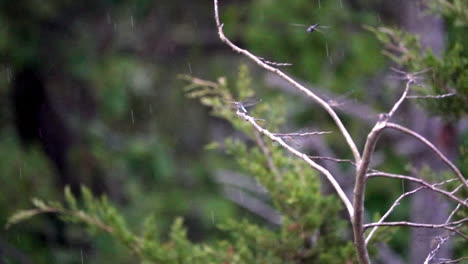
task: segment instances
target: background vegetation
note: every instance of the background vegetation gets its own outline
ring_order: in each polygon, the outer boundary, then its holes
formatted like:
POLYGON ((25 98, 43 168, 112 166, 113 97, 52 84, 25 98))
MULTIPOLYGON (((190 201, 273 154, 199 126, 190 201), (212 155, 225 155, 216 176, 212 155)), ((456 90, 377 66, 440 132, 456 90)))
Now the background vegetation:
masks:
MULTIPOLYGON (((252 110, 270 129, 281 131, 336 130, 323 112, 272 76, 251 65, 220 42, 216 32, 211 1, 151 1, 143 0, 55 1, 0 1, 0 194, 0 225, 6 225, 9 217, 20 209, 36 208, 16 215, 14 222, 45 213, 0 231, 0 263, 351 263, 355 262, 350 232, 341 207, 325 182, 306 166, 258 135, 235 115, 230 102, 253 97, 262 100, 252 110), (262 143, 271 151, 274 170, 266 159, 262 143)), ((336 104, 353 136, 361 146, 379 112, 388 110, 403 88, 398 74, 389 70, 391 66, 410 71, 431 70, 422 77, 419 96, 456 92, 457 96, 439 100, 414 100, 419 104, 406 104, 397 121, 426 134, 468 174, 468 142, 466 113, 468 103, 467 8, 463 1, 372 1, 354 0, 234 1, 220 1, 227 35, 237 43, 270 61, 293 63, 285 70, 336 104), (328 29, 308 34, 293 23, 327 25, 328 29)), ((434 177, 441 177, 440 166, 420 148, 400 137, 386 134, 380 143, 374 167, 395 173, 419 170, 425 164, 431 164, 434 177)), ((366 206, 369 219, 382 214, 405 187, 401 182, 377 181, 369 186, 366 206)), ((412 246, 431 240, 401 229, 395 230, 383 229, 377 241, 383 242, 405 262, 416 263, 412 246)), ((351 157, 337 132, 292 142, 312 155, 351 157)), ((410 218, 415 205, 429 212, 440 208, 427 200, 421 205, 405 201, 392 217, 396 220, 410 218)), ((349 185, 354 166, 323 161, 325 165, 339 172, 341 183, 349 185)), ((452 250, 456 256, 466 256, 466 242, 456 241, 452 250)), ((372 248, 373 258, 386 263, 376 244, 372 248)))

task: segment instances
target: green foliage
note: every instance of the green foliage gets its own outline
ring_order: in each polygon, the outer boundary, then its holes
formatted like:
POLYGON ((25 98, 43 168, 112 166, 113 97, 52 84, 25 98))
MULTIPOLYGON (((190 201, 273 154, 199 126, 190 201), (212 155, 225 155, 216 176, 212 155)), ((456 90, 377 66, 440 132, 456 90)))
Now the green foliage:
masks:
POLYGON ((342 93, 349 91, 354 91, 361 94, 366 79, 376 73, 383 66, 384 58, 380 53, 378 43, 373 36, 362 30, 361 24, 373 24, 377 22, 376 16, 366 12, 358 13, 346 6, 341 6, 339 1, 310 1, 306 0, 286 1, 279 1, 259 0, 251 3, 245 20, 241 20, 227 16, 224 20, 228 36, 237 35, 230 32, 246 31, 238 35, 246 42, 247 48, 255 54, 266 58, 271 61, 288 62, 294 64, 287 70, 293 73, 297 78, 326 87, 332 91, 342 93), (330 28, 323 28, 320 32, 306 33, 306 28, 294 26, 295 23, 311 25, 317 23, 330 28), (245 24, 239 25, 240 21, 245 21, 245 24))
MULTIPOLYGON (((228 235, 228 239, 218 240, 197 244, 190 241, 181 218, 175 219, 165 239, 158 235, 161 223, 157 217, 151 216, 142 221, 141 233, 133 231, 115 207, 111 206, 106 197, 95 198, 85 186, 81 190, 82 199, 78 200, 66 187, 65 192, 65 202, 48 202, 33 198, 34 209, 19 211, 8 219, 7 227, 43 213, 56 213, 66 222, 84 225, 90 234, 107 233, 122 244, 139 259, 141 263, 316 263, 354 263, 354 251, 352 243, 345 237, 346 223, 340 216, 341 207, 336 197, 323 195, 320 190, 320 182, 319 175, 304 163, 290 156, 277 146, 259 136, 242 120, 236 116, 229 102, 233 102, 233 97, 225 79, 220 79, 217 83, 184 76, 183 78, 191 81, 187 89, 187 96, 199 99, 205 105, 211 107, 213 115, 226 119, 233 125, 243 131, 249 140, 245 142, 235 138, 228 138, 224 143, 225 152, 235 160, 240 171, 253 177, 267 189, 271 199, 270 204, 281 214, 282 220, 280 226, 271 228, 252 220, 220 219, 219 229, 228 235), (257 142, 253 147, 249 141, 257 142)), ((263 103, 250 113, 266 118, 271 129, 278 129, 283 119, 281 104, 277 104, 274 109, 263 103)), ((243 66, 240 70, 236 84, 238 95, 242 98, 252 96, 251 83, 247 68, 243 66)))
MULTIPOLYGON (((288 263, 302 259, 302 261, 316 261, 321 260, 327 263, 341 263, 351 259, 353 254, 352 245, 344 240, 343 233, 347 224, 339 217, 340 208, 336 197, 324 196, 320 191, 320 184, 319 175, 303 162, 285 153, 283 149, 268 140, 264 140, 247 122, 236 116, 235 111, 226 103, 233 102, 233 97, 226 85, 227 81, 222 79, 217 83, 208 82, 186 76, 183 78, 191 80, 191 84, 187 88, 189 97, 199 98, 202 103, 213 108, 213 114, 228 120, 233 126, 242 131, 253 142, 254 146, 234 138, 225 139, 224 145, 226 152, 235 159, 243 173, 252 176, 267 189, 270 196, 272 205, 281 213, 283 222, 278 232, 271 233, 266 236, 276 236, 276 239, 265 239, 265 241, 281 241, 281 246, 273 256, 279 257, 278 263, 288 263), (311 245, 309 239, 319 233, 318 244, 311 245)), ((280 99, 271 99, 271 104, 261 103, 250 111, 251 115, 266 121, 262 125, 273 131, 278 131, 284 119, 284 109, 280 99)), ((226 225, 225 227, 243 232, 245 243, 250 244, 249 240, 256 240, 255 248, 263 245, 262 238, 266 234, 258 234, 262 229, 257 226, 245 222, 226 225)), ((237 90, 240 101, 253 95, 250 85, 251 81, 247 74, 246 66, 241 66, 237 80, 237 90)), ((262 263, 257 257, 246 263, 262 263)), ((276 263, 277 259, 273 258, 267 263, 276 263)), ((267 248, 280 246, 267 244, 267 248)))
POLYGON ((385 27, 367 27, 370 31, 374 32, 379 41, 383 43, 386 49, 383 53, 402 67, 406 68, 408 72, 416 72, 424 70, 429 70, 427 74, 423 75, 424 79, 423 84, 414 86, 414 91, 423 96, 428 95, 440 95, 452 93, 456 95, 438 99, 431 99, 423 98, 418 100, 430 114, 442 116, 447 119, 454 120, 458 119, 468 113, 468 59, 466 55, 468 51, 465 44, 467 31, 466 1, 455 1, 437 0, 432 2, 433 8, 440 7, 439 12, 454 19, 455 27, 462 27, 461 33, 461 37, 455 36, 448 45, 448 49, 439 57, 435 56, 431 50, 422 48, 418 37, 398 29, 385 27))
POLYGON ((428 2, 430 7, 434 13, 441 14, 450 19, 454 19, 454 24, 457 26, 468 26, 468 5, 467 1, 461 0, 433 0, 428 2))

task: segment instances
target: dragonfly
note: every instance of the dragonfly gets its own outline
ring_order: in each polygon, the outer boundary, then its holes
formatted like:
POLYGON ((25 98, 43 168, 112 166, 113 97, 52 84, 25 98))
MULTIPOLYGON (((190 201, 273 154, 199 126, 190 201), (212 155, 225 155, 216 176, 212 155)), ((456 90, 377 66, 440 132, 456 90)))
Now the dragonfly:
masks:
POLYGON ((401 76, 396 79, 411 81, 416 83, 417 82, 424 79, 421 75, 431 70, 431 68, 428 68, 420 71, 414 72, 407 72, 391 67, 391 70, 395 72, 401 76))
POLYGON ((339 108, 339 109, 344 111, 345 110, 341 107, 344 105, 348 102, 349 104, 349 97, 353 92, 354 94, 354 90, 353 90, 346 92, 346 93, 335 98, 331 98, 327 96, 325 96, 327 100, 326 100, 328 104, 332 107, 334 107, 339 108))
POLYGON ((327 29, 330 27, 321 25, 318 23, 310 25, 300 24, 290 23, 291 26, 302 27, 302 28, 306 28, 306 32, 308 33, 312 33, 316 31, 322 33, 321 29, 327 29))
POLYGON ((231 102, 237 110, 241 111, 245 113, 249 113, 248 112, 247 108, 255 105, 261 102, 261 99, 253 98, 248 98, 242 101, 237 101, 231 102))

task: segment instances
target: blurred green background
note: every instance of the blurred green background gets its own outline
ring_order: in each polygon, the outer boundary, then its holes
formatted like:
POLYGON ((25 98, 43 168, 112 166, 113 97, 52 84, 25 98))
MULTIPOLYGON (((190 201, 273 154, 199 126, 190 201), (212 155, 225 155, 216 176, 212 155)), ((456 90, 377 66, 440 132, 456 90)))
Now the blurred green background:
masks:
MULTIPOLYGON (((224 76, 234 84, 240 64, 248 64, 256 94, 263 102, 280 95, 287 110, 285 128, 298 130, 311 127, 322 130, 336 130, 327 115, 316 106, 296 93, 293 89, 232 51, 219 40, 214 22, 212 1, 166 0, 85 0, 81 1, 59 0, 0 0, 0 227, 15 210, 29 207, 31 197, 61 200, 64 186, 69 185, 76 194, 81 183, 87 186, 97 195, 107 194, 131 225, 139 225, 143 216, 154 215, 162 225, 158 229, 162 238, 175 217, 184 216, 190 240, 198 242, 224 237, 215 227, 215 219, 248 218, 268 225, 259 217, 227 198, 217 177, 222 169, 236 170, 234 163, 222 152, 205 150, 204 145, 238 133, 226 121, 210 116, 209 109, 184 95, 185 82, 176 76, 186 74, 209 80, 224 76)), ((284 70, 334 103, 360 147, 379 112, 387 111, 403 87, 388 68, 394 65, 382 53, 383 47, 372 33, 362 27, 389 25, 419 31, 410 20, 416 14, 406 10, 420 1, 348 0, 222 1, 221 10, 227 36, 237 44, 270 61, 293 63, 284 70), (310 34, 292 24, 322 24, 329 28, 310 34)), ((84 254, 86 263, 134 263, 131 256, 105 235, 91 240, 80 228, 64 224, 50 214, 0 232, 0 264, 2 251, 30 260, 21 263, 81 263, 84 254)), ((380 144, 376 164, 389 171, 403 173, 408 167, 408 150, 401 146, 402 139, 390 136, 380 144)), ((368 197, 369 217, 383 213, 404 187, 401 182, 369 184, 368 197)), ((328 152, 343 158, 352 158, 339 133, 324 137, 321 144, 298 143, 313 156, 316 146, 326 145, 328 152)), ((404 258, 408 256, 409 232, 400 232, 389 245, 404 258)), ((458 39, 466 44, 466 27, 460 32, 448 26, 441 29, 442 39, 458 39)), ((398 120, 411 125, 415 120, 410 107, 406 106, 398 120)), ((396 213, 395 219, 407 218, 410 205, 406 201, 396 213)), ((462 129, 456 142, 468 141, 462 129)), ((351 167, 339 165, 341 171, 351 175, 351 167)), ((455 121, 456 129, 464 127, 455 121)))

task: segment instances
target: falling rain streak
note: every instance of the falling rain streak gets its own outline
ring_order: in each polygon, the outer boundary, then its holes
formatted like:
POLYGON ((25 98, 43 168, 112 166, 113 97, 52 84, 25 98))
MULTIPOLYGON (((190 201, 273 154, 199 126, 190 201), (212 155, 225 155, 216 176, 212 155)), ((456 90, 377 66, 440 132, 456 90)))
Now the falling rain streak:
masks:
POLYGON ((186 63, 188 64, 188 68, 191 75, 192 73, 192 71, 190 62, 186 63))
POLYGON ((6 68, 6 74, 7 82, 10 83, 12 78, 11 68, 10 70, 10 68, 6 68))
POLYGON ((245 204, 243 192, 239 190, 239 196, 241 203, 241 204, 245 204))
POLYGON ((329 57, 329 54, 328 43, 325 43, 326 53, 327 57, 329 57))
POLYGON ((134 28, 134 21, 133 16, 130 16, 131 27, 134 28))
POLYGON ((321 8, 321 0, 318 0, 318 7, 321 8))
POLYGON ((133 110, 132 108, 131 113, 132 124, 134 124, 134 115, 133 110))

